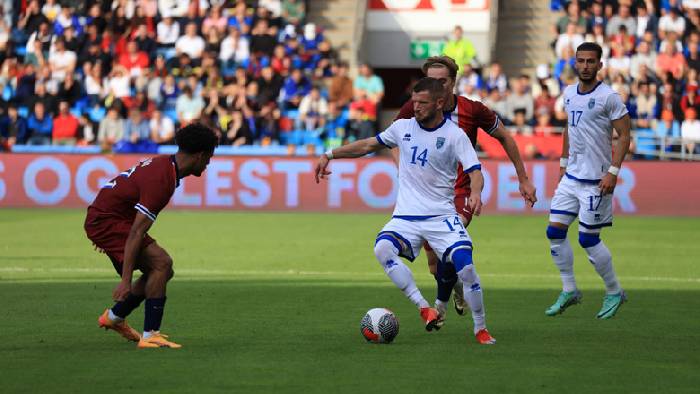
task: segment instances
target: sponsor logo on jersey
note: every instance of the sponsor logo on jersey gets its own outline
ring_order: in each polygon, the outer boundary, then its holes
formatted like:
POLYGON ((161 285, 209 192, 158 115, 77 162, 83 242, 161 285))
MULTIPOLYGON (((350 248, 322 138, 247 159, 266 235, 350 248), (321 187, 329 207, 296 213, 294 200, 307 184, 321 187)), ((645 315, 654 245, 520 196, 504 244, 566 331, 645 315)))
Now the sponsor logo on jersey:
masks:
POLYGON ((437 137, 436 144, 436 148, 439 149, 443 146, 444 146, 445 140, 445 138, 443 137, 437 137))
POLYGON ((588 103, 588 107, 589 109, 593 109, 595 105, 595 98, 591 98, 588 103))
POLYGON ((411 139, 411 135, 410 133, 406 133, 403 138, 404 141, 410 141, 411 139))

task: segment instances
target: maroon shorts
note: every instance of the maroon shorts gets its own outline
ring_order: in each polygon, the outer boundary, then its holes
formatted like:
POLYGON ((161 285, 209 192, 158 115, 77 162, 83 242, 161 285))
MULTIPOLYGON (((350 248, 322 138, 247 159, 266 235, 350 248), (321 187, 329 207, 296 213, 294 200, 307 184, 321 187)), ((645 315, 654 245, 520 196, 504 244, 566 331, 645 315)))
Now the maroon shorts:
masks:
MULTIPOLYGON (((84 226, 87 236, 99 251, 104 252, 110 259, 116 271, 121 275, 124 258, 125 245, 132 225, 130 221, 107 218, 101 215, 95 213, 89 207, 84 226)), ((146 233, 139 247, 143 250, 155 240, 146 233)), ((139 269, 143 268, 137 262, 134 269, 139 269)))
MULTIPOLYGON (((460 194, 455 196, 454 201, 456 211, 463 219, 463 223, 466 228, 471 221, 474 214, 466 204, 466 200, 468 197, 468 195, 460 194)), ((426 251, 431 251, 433 250, 430 245, 424 241, 423 246, 426 251)))

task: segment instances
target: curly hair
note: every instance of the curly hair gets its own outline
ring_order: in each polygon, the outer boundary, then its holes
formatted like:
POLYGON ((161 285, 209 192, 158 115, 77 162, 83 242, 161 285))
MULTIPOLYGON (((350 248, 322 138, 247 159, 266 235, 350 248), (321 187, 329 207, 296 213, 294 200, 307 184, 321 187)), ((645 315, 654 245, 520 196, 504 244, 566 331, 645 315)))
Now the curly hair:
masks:
POLYGON ((200 123, 193 123, 177 130, 175 137, 176 142, 180 151, 187 153, 212 152, 218 145, 218 138, 214 130, 200 123))
POLYGON ((458 67, 456 63, 451 57, 442 55, 444 56, 433 56, 428 58, 422 67, 423 74, 426 75, 429 68, 447 68, 449 72, 449 76, 454 80, 456 80, 457 73, 458 67))

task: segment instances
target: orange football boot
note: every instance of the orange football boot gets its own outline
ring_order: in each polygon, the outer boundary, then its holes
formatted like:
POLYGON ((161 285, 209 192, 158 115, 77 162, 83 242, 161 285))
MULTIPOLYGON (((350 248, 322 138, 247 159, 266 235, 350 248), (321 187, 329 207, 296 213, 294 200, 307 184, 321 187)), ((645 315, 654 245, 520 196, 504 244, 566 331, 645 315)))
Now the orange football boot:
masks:
POLYGON ((142 338, 139 333, 127 324, 126 320, 118 322, 113 321, 109 317, 109 309, 106 309, 103 314, 99 316, 98 320, 98 324, 100 328, 104 328, 106 330, 113 330, 120 334, 121 336, 130 341, 137 342, 142 338))
POLYGON ((423 321, 425 322, 426 326, 425 326, 427 331, 438 330, 440 329, 439 320, 439 314, 435 308, 425 307, 427 308, 420 308, 420 315, 423 321))
POLYGON ((176 349, 183 347, 181 345, 170 341, 167 338, 166 340, 167 336, 159 333, 154 333, 148 338, 141 337, 140 341, 137 345, 138 348, 157 348, 164 347, 176 349))
POLYGON ((486 328, 485 328, 478 331, 475 336, 476 336, 477 341, 481 344, 487 345, 491 345, 496 343, 496 339, 492 337, 486 328))

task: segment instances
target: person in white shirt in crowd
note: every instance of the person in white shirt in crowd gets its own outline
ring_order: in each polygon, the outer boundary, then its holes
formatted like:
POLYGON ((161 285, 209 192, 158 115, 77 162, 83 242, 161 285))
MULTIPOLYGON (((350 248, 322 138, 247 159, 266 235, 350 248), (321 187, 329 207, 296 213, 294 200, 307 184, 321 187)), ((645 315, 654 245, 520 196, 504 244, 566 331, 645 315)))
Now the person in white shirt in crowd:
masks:
POLYGON ((48 59, 51 70, 52 78, 58 81, 62 81, 65 77, 66 73, 75 71, 77 56, 73 51, 69 51, 65 49, 65 45, 62 39, 58 38, 55 42, 55 49, 49 55, 49 59, 48 59))
POLYGON ((665 39, 668 32, 674 32, 680 36, 682 36, 685 31, 686 27, 686 22, 682 15, 682 11, 674 6, 667 14, 663 16, 659 19, 658 31, 658 35, 661 39, 665 39))
POLYGON ((697 113, 695 109, 691 107, 685 111, 685 118, 681 125, 681 136, 683 140, 683 149, 688 153, 692 155, 696 153, 697 147, 700 147, 700 120, 697 119, 697 113))
POLYGON ((577 32, 577 25, 573 23, 569 23, 567 26, 566 31, 558 36, 555 46, 555 53, 558 58, 562 58, 564 49, 568 47, 576 48, 579 45, 585 41, 583 35, 577 32))
POLYGON ((177 53, 186 53, 196 65, 200 61, 205 45, 204 39, 197 34, 197 25, 193 23, 189 23, 186 27, 186 34, 177 39, 175 47, 177 53))
POLYGON ((177 41, 180 36, 180 25, 174 21, 173 17, 167 14, 163 18, 157 25, 157 36, 156 40, 159 46, 166 47, 174 47, 177 41))
POLYGON ((169 144, 174 144, 175 130, 174 122, 169 118, 163 115, 161 111, 156 110, 152 113, 149 125, 151 132, 151 140, 160 145, 169 144))

